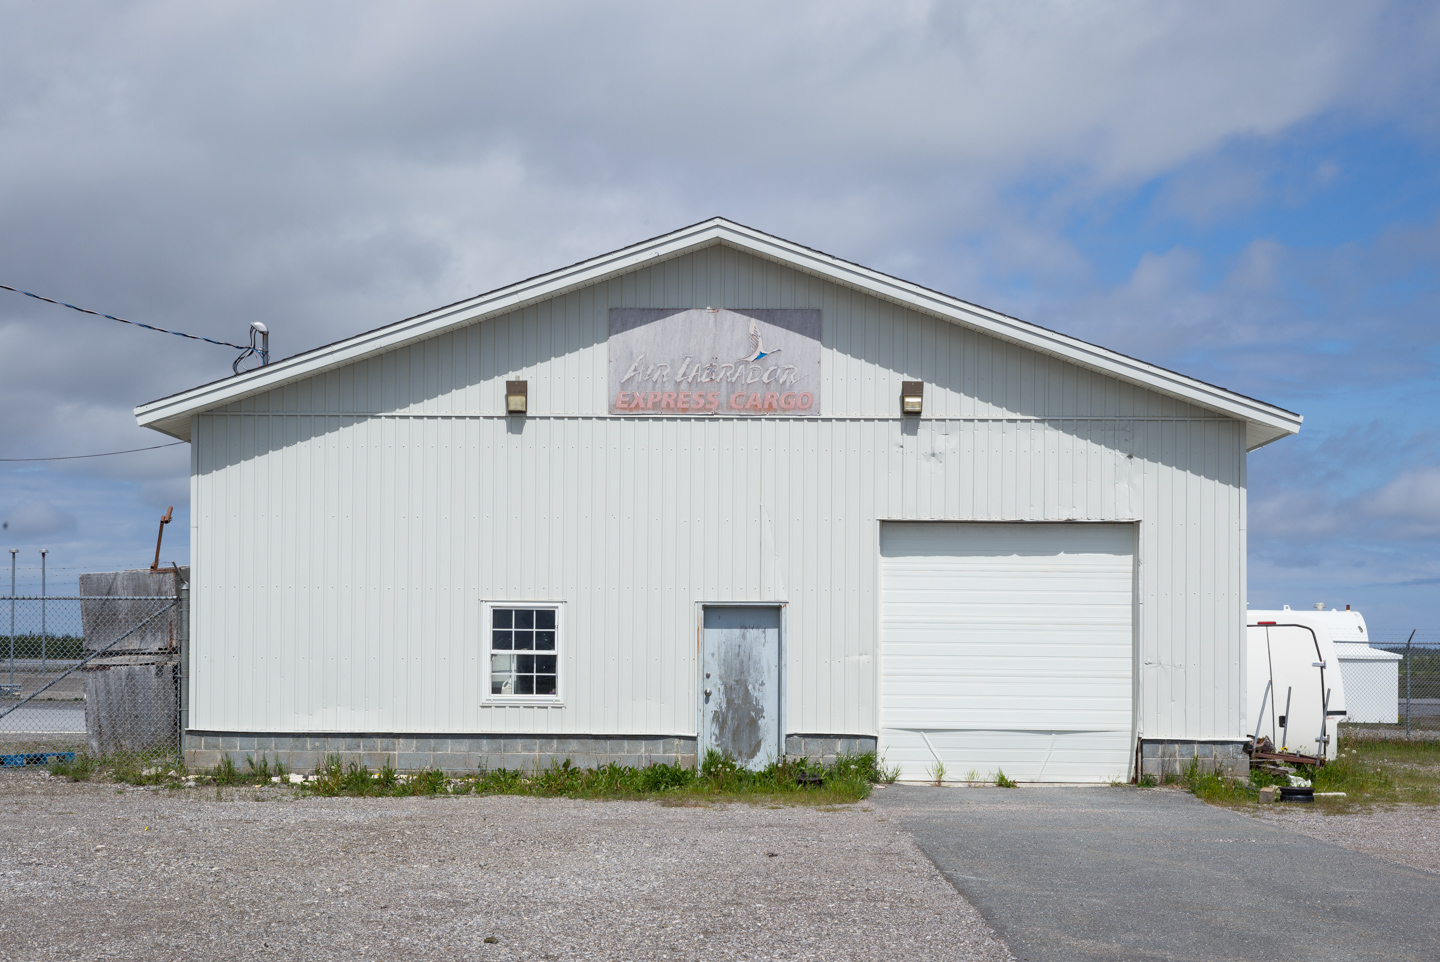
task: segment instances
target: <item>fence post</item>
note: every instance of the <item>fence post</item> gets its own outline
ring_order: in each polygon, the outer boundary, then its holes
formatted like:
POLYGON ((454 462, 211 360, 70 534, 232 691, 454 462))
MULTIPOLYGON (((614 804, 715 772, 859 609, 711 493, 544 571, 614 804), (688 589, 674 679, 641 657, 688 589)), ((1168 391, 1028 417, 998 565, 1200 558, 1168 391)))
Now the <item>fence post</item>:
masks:
POLYGON ((176 616, 179 634, 179 696, 176 701, 177 709, 177 744, 182 764, 185 757, 186 739, 189 717, 189 688, 188 683, 190 636, 190 587, 177 568, 176 575, 176 616))
POLYGON ((16 557, 18 550, 14 548, 10 549, 12 563, 10 601, 9 648, 9 682, 13 691, 14 679, 14 646, 15 601, 16 587, 16 557))
POLYGON ((47 656, 47 643, 48 637, 46 621, 46 613, 47 603, 45 599, 47 594, 46 567, 46 557, 49 549, 41 549, 42 563, 41 626, 42 630, 41 647, 41 676, 45 675, 48 671, 47 656))
POLYGON ((1406 682, 1406 732, 1407 740, 1411 735, 1411 644, 1416 630, 1412 629, 1405 646, 1406 682))

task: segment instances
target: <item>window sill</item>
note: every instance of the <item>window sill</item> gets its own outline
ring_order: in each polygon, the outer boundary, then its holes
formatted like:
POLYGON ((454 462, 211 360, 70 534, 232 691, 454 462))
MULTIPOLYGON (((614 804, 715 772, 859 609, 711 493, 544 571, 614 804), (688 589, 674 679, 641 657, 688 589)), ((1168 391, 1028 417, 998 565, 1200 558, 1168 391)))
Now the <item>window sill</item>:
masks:
POLYGON ((557 698, 516 696, 508 697, 497 696, 483 699, 480 703, 480 707, 505 707, 510 706, 533 707, 564 707, 563 701, 557 698))

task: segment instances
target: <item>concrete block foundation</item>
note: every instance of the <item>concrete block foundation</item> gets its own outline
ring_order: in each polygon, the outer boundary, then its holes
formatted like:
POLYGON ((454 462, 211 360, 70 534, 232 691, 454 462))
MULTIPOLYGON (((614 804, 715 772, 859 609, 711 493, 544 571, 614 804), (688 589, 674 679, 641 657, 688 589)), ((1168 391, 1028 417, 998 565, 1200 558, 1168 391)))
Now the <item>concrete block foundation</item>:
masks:
POLYGON ((867 736, 828 734, 794 734, 786 736, 785 743, 786 757, 800 758, 828 765, 834 763, 839 754, 855 755, 867 752, 877 752, 878 742, 876 736, 867 736))
POLYGON ((345 764, 358 762, 373 770, 388 764, 401 771, 438 768, 453 774, 495 769, 536 770, 569 761, 577 767, 597 767, 613 763, 642 766, 660 762, 694 767, 697 758, 695 737, 635 735, 608 736, 518 737, 513 735, 427 736, 384 734, 264 734, 187 731, 184 756, 189 768, 212 768, 226 755, 243 771, 248 757, 258 762, 262 756, 295 772, 310 773, 333 757, 345 764))
POLYGON ((1244 741, 1198 741, 1155 739, 1141 739, 1140 775, 1153 777, 1158 780, 1181 778, 1194 763, 1202 772, 1219 771, 1223 774, 1235 777, 1245 777, 1249 770, 1249 759, 1244 750, 1244 741))
MULTIPOLYGON (((186 733, 184 754, 187 766, 198 769, 213 768, 224 755, 244 771, 247 758, 283 764, 288 770, 307 774, 336 756, 344 764, 358 762, 373 770, 388 764, 401 771, 437 768, 453 773, 501 769, 533 771, 568 761, 578 767, 597 767, 613 763, 641 767, 655 763, 679 764, 690 768, 697 764, 697 739, 693 736, 639 735, 572 735, 537 737, 507 735, 289 734, 190 731, 186 733)), ((786 736, 786 756, 833 764, 838 755, 875 752, 878 744, 874 736, 798 734, 786 736)))

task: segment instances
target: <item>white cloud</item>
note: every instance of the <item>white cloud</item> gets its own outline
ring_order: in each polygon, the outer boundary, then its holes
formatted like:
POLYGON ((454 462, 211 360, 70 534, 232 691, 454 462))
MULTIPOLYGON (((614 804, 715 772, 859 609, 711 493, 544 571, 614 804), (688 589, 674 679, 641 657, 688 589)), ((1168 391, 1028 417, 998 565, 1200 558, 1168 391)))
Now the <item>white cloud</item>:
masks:
MULTIPOLYGON (((1339 497, 1332 490, 1316 487, 1283 489, 1251 501, 1249 513, 1250 531, 1265 538, 1305 544, 1328 538, 1380 541, 1410 541, 1431 539, 1440 536, 1440 464, 1405 469, 1391 480, 1350 497, 1339 497)), ((1349 457, 1342 457, 1339 464, 1353 464, 1349 457)))
POLYGON ((1423 531, 1431 535, 1440 534, 1440 464, 1408 470, 1381 488, 1363 496, 1360 502, 1366 516, 1415 526, 1417 532, 1423 531))

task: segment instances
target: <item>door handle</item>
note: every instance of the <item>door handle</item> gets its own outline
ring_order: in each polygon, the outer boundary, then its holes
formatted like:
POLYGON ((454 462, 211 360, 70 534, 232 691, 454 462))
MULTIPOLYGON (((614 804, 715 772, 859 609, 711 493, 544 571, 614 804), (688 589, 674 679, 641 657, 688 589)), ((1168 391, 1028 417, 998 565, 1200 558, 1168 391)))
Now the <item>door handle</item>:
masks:
POLYGON ((705 688, 704 691, 704 695, 708 698, 711 694, 711 689, 709 688, 705 688))

